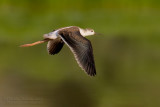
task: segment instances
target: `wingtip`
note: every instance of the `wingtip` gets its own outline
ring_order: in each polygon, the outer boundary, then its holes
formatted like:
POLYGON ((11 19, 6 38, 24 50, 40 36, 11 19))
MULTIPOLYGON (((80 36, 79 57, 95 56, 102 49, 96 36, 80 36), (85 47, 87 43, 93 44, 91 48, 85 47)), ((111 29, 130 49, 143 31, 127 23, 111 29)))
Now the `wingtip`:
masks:
POLYGON ((95 71, 93 72, 87 73, 89 76, 94 77, 97 75, 95 71))

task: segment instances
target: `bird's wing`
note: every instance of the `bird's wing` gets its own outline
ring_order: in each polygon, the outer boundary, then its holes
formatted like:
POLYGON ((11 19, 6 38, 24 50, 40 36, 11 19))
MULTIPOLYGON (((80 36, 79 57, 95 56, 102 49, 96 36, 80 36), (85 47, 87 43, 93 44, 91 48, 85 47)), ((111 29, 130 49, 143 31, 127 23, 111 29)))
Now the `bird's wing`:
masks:
POLYGON ((92 46, 90 41, 82 36, 79 32, 70 33, 72 32, 68 33, 67 35, 62 33, 61 35, 60 33, 60 36, 62 39, 69 47, 73 53, 77 62, 82 69, 87 72, 87 74, 91 76, 95 76, 96 74, 95 61, 94 63, 93 51, 92 46))
POLYGON ((48 41, 47 48, 49 54, 52 55, 59 53, 62 48, 64 44, 64 43, 61 38, 56 38, 58 39, 50 40, 48 41))

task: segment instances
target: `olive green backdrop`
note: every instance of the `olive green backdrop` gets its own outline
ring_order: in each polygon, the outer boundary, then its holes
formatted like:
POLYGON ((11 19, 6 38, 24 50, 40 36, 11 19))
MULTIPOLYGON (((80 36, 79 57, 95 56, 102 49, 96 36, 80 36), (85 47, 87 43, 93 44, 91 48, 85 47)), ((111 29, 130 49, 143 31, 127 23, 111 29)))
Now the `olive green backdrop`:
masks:
POLYGON ((0 106, 5 107, 160 107, 160 0, 1 0, 0 3, 0 106), (87 37, 92 43, 93 47, 97 72, 97 76, 93 77, 90 77, 83 72, 77 64, 71 52, 67 46, 64 46, 61 52, 53 56, 47 54, 46 43, 32 47, 26 48, 20 48, 19 45, 32 42, 43 39, 42 35, 60 27, 71 26, 79 26, 83 28, 92 28, 97 32, 104 34, 87 37))

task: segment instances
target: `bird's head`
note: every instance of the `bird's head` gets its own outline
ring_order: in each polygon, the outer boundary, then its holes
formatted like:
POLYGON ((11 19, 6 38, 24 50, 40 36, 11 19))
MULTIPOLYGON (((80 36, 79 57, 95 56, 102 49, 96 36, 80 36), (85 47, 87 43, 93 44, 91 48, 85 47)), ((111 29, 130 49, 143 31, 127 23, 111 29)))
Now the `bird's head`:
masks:
POLYGON ((80 32, 82 36, 86 36, 95 35, 95 34, 94 30, 89 28, 83 29, 80 28, 80 32))

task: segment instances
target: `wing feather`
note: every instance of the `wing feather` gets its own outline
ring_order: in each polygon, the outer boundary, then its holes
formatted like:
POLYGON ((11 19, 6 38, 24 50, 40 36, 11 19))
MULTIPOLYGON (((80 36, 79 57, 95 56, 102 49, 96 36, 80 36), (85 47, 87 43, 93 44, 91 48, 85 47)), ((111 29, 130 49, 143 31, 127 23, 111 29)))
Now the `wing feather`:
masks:
POLYGON ((49 54, 52 55, 59 53, 62 48, 64 44, 64 43, 61 38, 56 38, 58 39, 48 41, 47 47, 48 51, 49 54))
POLYGON ((70 33, 72 32, 68 33, 68 35, 62 33, 61 35, 60 33, 60 35, 62 39, 69 47, 73 53, 77 62, 82 69, 87 72, 87 74, 91 76, 95 76, 96 74, 95 61, 94 63, 93 51, 91 43, 89 40, 80 35, 80 33, 70 33))

